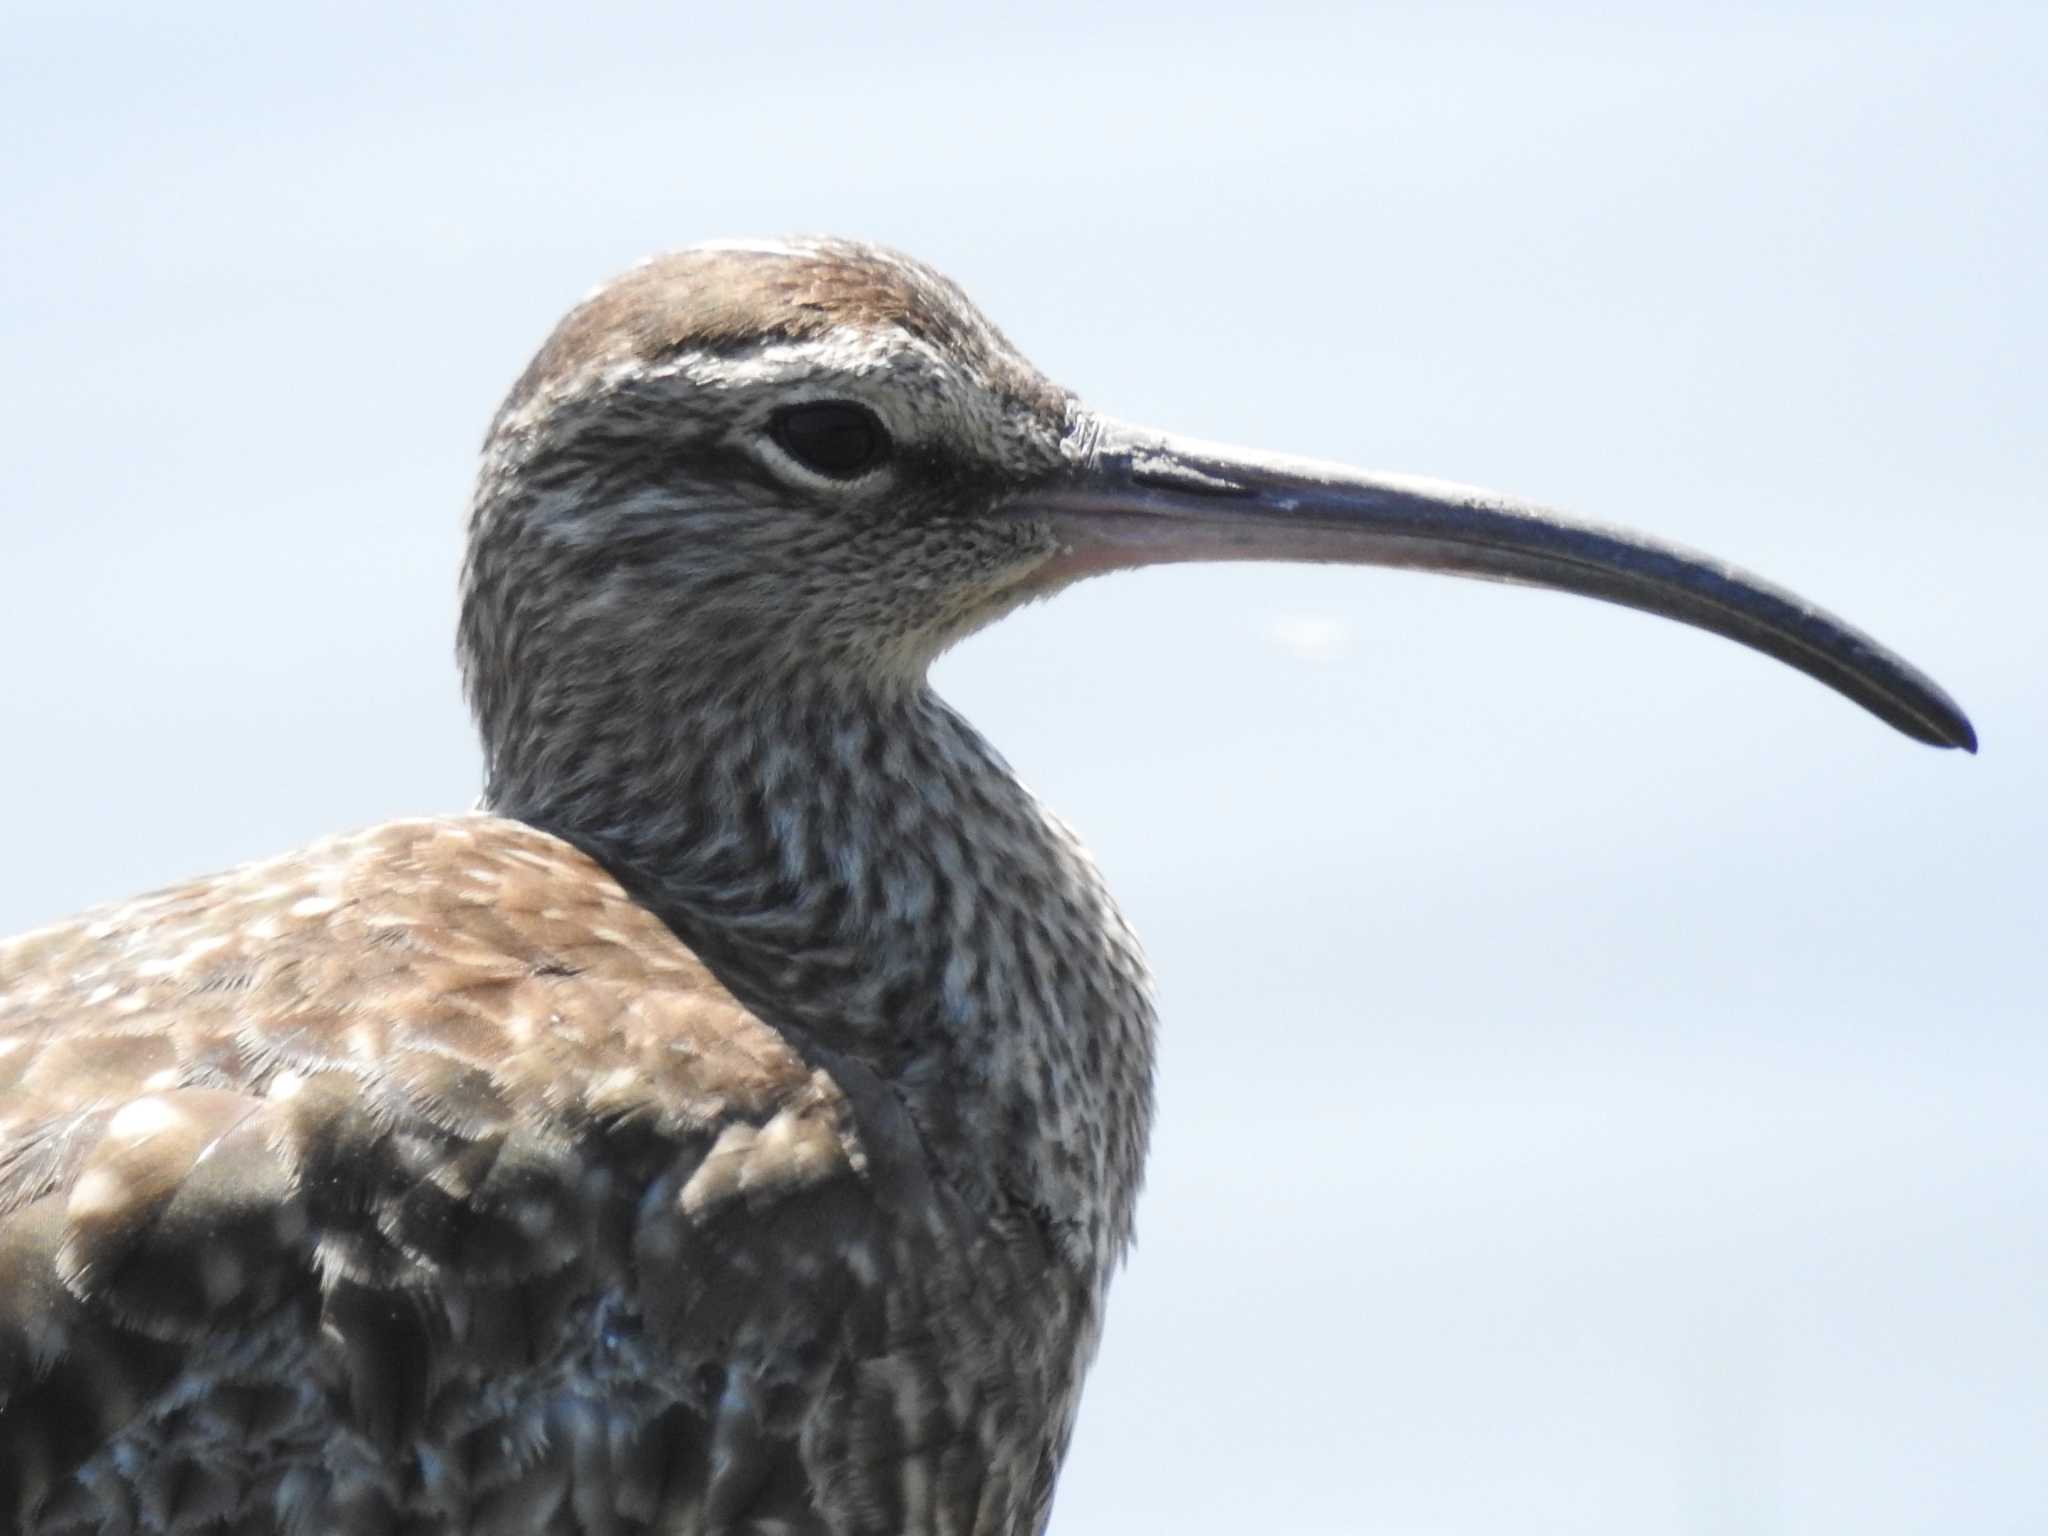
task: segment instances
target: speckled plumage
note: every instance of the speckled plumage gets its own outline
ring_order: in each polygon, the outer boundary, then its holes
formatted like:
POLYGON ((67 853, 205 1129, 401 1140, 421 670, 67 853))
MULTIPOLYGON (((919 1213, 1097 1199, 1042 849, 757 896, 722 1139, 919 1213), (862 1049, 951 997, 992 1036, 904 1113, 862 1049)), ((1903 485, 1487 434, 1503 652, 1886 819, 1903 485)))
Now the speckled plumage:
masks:
POLYGON ((489 815, 390 825, 23 937, 0 957, 0 1514, 21 1531, 1029 1532, 1043 1523, 1111 1268, 1127 1240, 1149 1113, 1150 1010, 1141 959, 1082 851, 922 683, 929 655, 994 612, 987 577, 1044 557, 1037 534, 974 535, 957 514, 1032 452, 1056 462, 1065 402, 937 275, 883 252, 829 243, 686 253, 635 270, 575 311, 512 394, 487 446, 464 582, 463 664, 486 744, 489 815), (726 440, 764 390, 824 377, 951 430, 881 498, 807 517, 795 490, 726 440))
POLYGON ((1059 1267, 1034 1221, 986 1222, 932 1177, 899 1110, 873 1075, 805 1060, 588 859, 557 839, 499 817, 396 823, 26 936, 8 947, 1 1176, 0 1489, 24 1529, 379 1530, 418 1521, 446 1530, 810 1529, 814 1492, 844 1503, 854 1529, 917 1529, 916 1502, 944 1496, 1004 1527, 1043 1501, 1052 1467, 993 1454, 1021 1416, 1068 1393, 1073 1363, 1049 1357, 1038 1336, 1090 1327, 1093 1299, 1084 1283, 1044 1283, 1059 1267), (978 1366, 951 1394, 932 1390, 944 1361, 978 1366))
POLYGON ((487 438, 464 567, 458 653, 486 755, 483 814, 390 824, 35 932, 0 948, 0 1520, 20 1536, 165 1536, 178 1532, 471 1536, 1034 1536, 1044 1528, 1111 1274, 1129 1242, 1150 1120, 1153 1016, 1143 959, 1084 850, 925 681, 940 650, 1020 604, 1101 571, 1182 558, 1353 559, 1536 582, 1656 611, 1741 640, 1809 672, 1923 742, 1975 745, 1962 711, 1900 657, 1788 593, 1687 551, 1469 488, 1219 449, 1099 418, 1037 373, 944 277, 897 255, 844 241, 702 246, 642 265, 573 309, 513 389, 487 438), (821 458, 788 425, 823 402, 845 440, 821 458))

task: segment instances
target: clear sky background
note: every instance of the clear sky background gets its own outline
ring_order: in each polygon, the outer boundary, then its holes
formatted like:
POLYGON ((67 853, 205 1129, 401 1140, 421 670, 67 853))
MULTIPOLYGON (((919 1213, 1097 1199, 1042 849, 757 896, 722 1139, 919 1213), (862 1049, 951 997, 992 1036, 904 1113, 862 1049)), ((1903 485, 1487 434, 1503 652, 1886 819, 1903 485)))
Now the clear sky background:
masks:
POLYGON ((2015 1533, 2048 1530, 2048 621, 2046 617, 2048 9, 1643 7, 1069 7, 149 6, 6 3, 0 53, 0 408, 9 427, 0 465, 0 930, 388 816, 466 806, 477 768, 449 651, 460 515, 487 416, 556 316, 594 282, 649 251, 714 235, 834 230, 893 242, 951 271, 1045 369, 1106 410, 1207 436, 1490 484, 1698 544, 1819 599, 1925 666, 1973 711, 1979 759, 1918 748, 1797 674, 1701 634, 1570 598, 1388 572, 1182 568, 1092 584, 976 640, 941 665, 939 683, 1094 844, 1161 974, 1163 1100, 1147 1196, 1052 1525, 1056 1533, 2015 1533))

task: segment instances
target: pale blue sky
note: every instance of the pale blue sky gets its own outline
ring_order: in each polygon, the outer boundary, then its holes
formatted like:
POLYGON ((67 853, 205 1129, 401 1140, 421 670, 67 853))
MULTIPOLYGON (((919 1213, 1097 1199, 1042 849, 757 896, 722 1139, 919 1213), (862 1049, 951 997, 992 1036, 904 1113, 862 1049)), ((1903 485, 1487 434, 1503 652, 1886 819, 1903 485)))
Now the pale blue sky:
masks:
POLYGON ((561 309, 646 251, 707 236, 821 229, 890 240, 949 269, 1047 370, 1107 410, 1212 437, 1485 483, 1682 538, 1816 597, 1924 665, 1972 710, 1986 745, 1977 761, 1912 746, 1798 675, 1700 634, 1565 598, 1381 572, 1185 568, 1094 584, 976 641, 941 666, 941 684, 1095 846, 1162 975, 1164 1094, 1149 1193, 1053 1523, 1055 1532, 2016 1532, 2048 1529, 2047 619, 2042 615, 2048 31, 2041 8, 1473 8, 1078 9, 572 7, 7 5, 0 61, 0 204, 9 210, 0 324, 4 862, 0 930, 383 816, 463 806, 476 782, 448 641, 460 511, 487 415, 561 309))

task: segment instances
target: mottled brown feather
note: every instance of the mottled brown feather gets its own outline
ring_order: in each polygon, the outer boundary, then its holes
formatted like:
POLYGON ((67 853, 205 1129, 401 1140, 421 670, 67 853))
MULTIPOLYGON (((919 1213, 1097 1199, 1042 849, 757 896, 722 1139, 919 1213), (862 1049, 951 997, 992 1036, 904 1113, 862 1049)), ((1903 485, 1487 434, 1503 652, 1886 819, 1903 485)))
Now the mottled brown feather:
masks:
MULTIPOLYGON (((904 1386, 956 1351, 1016 1366, 1049 1301, 1022 1284, 1045 1260, 1030 1231, 1006 1239, 954 1225, 882 1092, 858 1109, 833 1075, 745 1007, 599 867, 565 843, 513 821, 477 816, 391 824, 45 929, 0 949, 0 1518, 14 1529, 452 1530, 891 1529, 904 1512, 903 1449, 920 1438, 935 1447, 939 1475, 980 1485, 1002 1468, 985 1443, 1007 1411, 970 1382, 948 1403, 904 1386), (1007 1290, 1003 1325, 986 1339, 942 1339, 936 1324, 949 1298, 1007 1290), (925 1196, 914 1219, 879 1214, 875 1191, 911 1182, 925 1196), (853 1523, 820 1524, 815 1491, 836 1486, 853 1523)), ((1016 1519, 1031 1489, 994 1491, 994 1513, 1016 1519)), ((1064 1293, 1050 1301, 1071 1325, 1086 1303, 1064 1293)))

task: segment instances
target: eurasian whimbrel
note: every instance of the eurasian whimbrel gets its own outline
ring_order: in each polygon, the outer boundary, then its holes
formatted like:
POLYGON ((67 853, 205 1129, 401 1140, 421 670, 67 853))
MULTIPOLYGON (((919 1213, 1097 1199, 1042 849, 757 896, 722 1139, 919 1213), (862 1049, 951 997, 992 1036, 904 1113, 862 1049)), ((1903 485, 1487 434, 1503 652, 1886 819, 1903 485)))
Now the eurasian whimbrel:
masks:
POLYGON ((1925 743, 1973 747, 1963 713, 1905 661, 1797 598, 1704 557, 1484 492, 1224 449, 1115 423, 1044 379, 942 276, 885 250, 827 240, 705 245, 647 263, 594 293, 554 331, 493 422, 470 522, 459 651, 487 762, 483 812, 384 825, 28 934, 0 951, 0 1508, 18 1532, 1034 1532, 1043 1528, 1111 1275, 1128 1242, 1150 1115, 1153 1015, 1140 953, 1081 846, 925 682, 931 659, 964 634, 1087 575, 1166 560, 1292 559, 1404 565, 1563 588, 1677 618, 1779 656, 1925 743))

